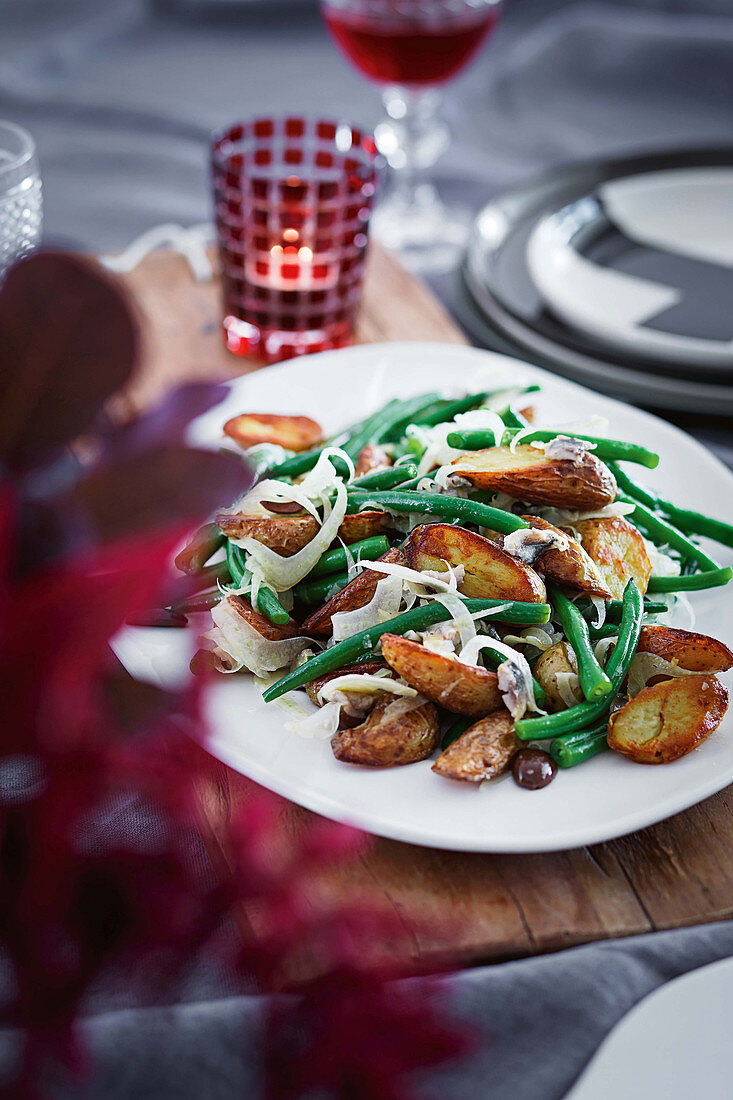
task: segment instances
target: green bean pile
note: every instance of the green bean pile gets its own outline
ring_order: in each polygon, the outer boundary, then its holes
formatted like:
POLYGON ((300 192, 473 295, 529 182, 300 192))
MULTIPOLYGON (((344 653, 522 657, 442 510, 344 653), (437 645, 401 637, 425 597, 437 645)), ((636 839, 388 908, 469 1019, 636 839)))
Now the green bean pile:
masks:
MULTIPOLYGON (((541 511, 542 499, 532 501, 532 491, 513 499, 462 482, 458 496, 431 478, 440 462, 426 463, 427 450, 437 431, 452 457, 534 442, 545 444, 565 434, 561 429, 535 428, 516 406, 517 392, 503 405, 501 392, 479 391, 454 400, 432 393, 392 402, 319 446, 272 462, 251 452, 255 475, 294 486, 317 464, 326 447, 339 449, 330 459, 347 492, 347 517, 363 512, 386 513, 393 525, 386 533, 374 534, 346 546, 337 540, 321 556, 306 575, 285 592, 270 583, 250 584, 254 571, 250 553, 212 522, 201 529, 175 561, 179 569, 190 577, 196 590, 172 602, 166 610, 176 619, 210 609, 231 592, 250 592, 253 606, 274 628, 296 627, 345 588, 354 576, 354 563, 374 561, 405 542, 405 517, 415 525, 440 523, 487 535, 501 548, 501 537, 530 529, 524 515, 541 511), (353 466, 367 447, 382 448, 389 464, 354 477, 353 466), (477 427, 467 414, 487 407, 495 411, 490 428, 477 427)), ((628 577, 622 599, 606 599, 604 622, 596 626, 597 604, 581 591, 547 578, 547 600, 529 601, 512 592, 477 599, 458 594, 468 615, 488 614, 489 634, 478 665, 493 670, 507 659, 500 643, 494 650, 489 642, 543 625, 572 649, 582 701, 551 713, 526 713, 513 722, 520 741, 544 742, 558 767, 569 769, 604 750, 609 716, 628 674, 643 624, 668 611, 673 594, 727 585, 733 575, 697 543, 700 536, 733 548, 733 525, 678 506, 638 484, 622 463, 655 469, 660 457, 638 443, 572 433, 572 439, 583 441, 594 459, 606 465, 619 487, 616 502, 626 505, 624 518, 680 570, 650 577, 645 596, 633 577, 628 577), (613 640, 612 646, 598 647, 603 638, 613 640)), ((423 597, 407 610, 328 645, 272 683, 262 694, 267 703, 326 674, 378 654, 381 636, 423 631, 454 616, 439 599, 423 597)), ((476 720, 461 714, 446 714, 440 749, 447 750, 476 720)), ((541 654, 542 645, 529 640, 524 651, 531 669, 541 654)), ((534 700, 539 709, 546 701, 542 686, 533 678, 534 700)), ((540 389, 530 385, 518 395, 540 389)))

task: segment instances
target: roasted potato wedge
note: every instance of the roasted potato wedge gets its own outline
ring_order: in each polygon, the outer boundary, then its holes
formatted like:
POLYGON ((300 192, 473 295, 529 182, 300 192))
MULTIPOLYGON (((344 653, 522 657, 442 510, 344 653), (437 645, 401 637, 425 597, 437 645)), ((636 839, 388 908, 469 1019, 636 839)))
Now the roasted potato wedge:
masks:
POLYGON ((225 601, 263 637, 272 641, 276 641, 298 636, 302 634, 302 630, 293 622, 281 625, 275 624, 253 608, 251 604, 245 597, 236 595, 225 596, 225 601))
POLYGON ((712 673, 723 672, 733 667, 733 651, 722 642, 709 636, 686 630, 663 625, 642 626, 636 652, 653 654, 678 665, 680 668, 691 671, 712 673))
POLYGON ((225 535, 232 538, 252 537, 275 552, 285 557, 292 556, 304 547, 317 533, 319 528, 316 519, 305 512, 299 515, 263 515, 219 514, 216 519, 217 524, 225 535))
MULTIPOLYGON (((373 570, 363 570, 359 575, 307 618, 302 626, 303 634, 318 636, 329 636, 332 632, 332 616, 338 612, 350 611, 367 605, 374 595, 378 582, 385 576, 373 570)), ((402 551, 395 547, 377 559, 389 563, 406 564, 406 558, 402 551)))
POLYGON ((348 544, 388 532, 392 529, 392 520, 388 513, 375 510, 366 510, 361 512, 346 514, 339 528, 339 537, 348 544))
POLYGON ((224 424, 223 432, 243 448, 247 448, 260 443, 272 443, 296 452, 304 451, 314 447, 322 441, 323 433, 320 425, 310 418, 303 416, 294 416, 253 413, 244 413, 230 419, 224 424))
POLYGON ((420 644, 393 634, 384 634, 381 639, 383 657, 392 668, 411 686, 432 701, 455 713, 473 716, 483 716, 504 706, 499 692, 497 673, 485 669, 464 664, 455 659, 432 652, 420 644))
POLYGON ((466 573, 459 589, 465 596, 479 598, 505 598, 527 602, 545 602, 546 592, 544 583, 534 569, 508 554, 489 539, 478 534, 449 524, 437 523, 416 527, 407 541, 406 550, 408 563, 412 569, 447 571, 446 562, 452 566, 463 565, 466 573))
POLYGON ((662 764, 671 762, 687 754, 704 740, 720 723, 728 707, 728 693, 724 685, 713 676, 704 674, 664 681, 645 688, 619 710, 610 716, 608 730, 608 743, 611 748, 638 763, 647 764, 662 764))
MULTIPOLYGON (((568 643, 563 641, 557 643, 546 650, 539 657, 534 666, 534 677, 546 693, 546 708, 553 712, 567 709, 569 705, 563 698, 559 687, 560 677, 564 677, 570 674, 577 674, 577 670, 574 664, 574 655, 568 643)), ((579 703, 583 701, 583 697, 579 687, 573 693, 575 702, 579 703)))
POLYGON ((371 471, 388 467, 392 465, 391 459, 385 449, 377 444, 368 444, 360 451, 355 468, 355 476, 359 477, 371 471))
POLYGON ((561 584, 606 599, 612 598, 610 592, 604 583, 594 562, 577 541, 561 529, 539 517, 528 515, 521 516, 535 529, 551 531, 563 540, 561 545, 546 551, 539 557, 533 567, 536 572, 561 584))
MULTIPOLYGON (((282 556, 289 557, 301 550, 318 533, 319 525, 314 517, 304 512, 299 515, 248 515, 223 513, 217 516, 216 522, 224 534, 233 538, 252 537, 282 556)), ((379 511, 366 511, 359 513, 345 515, 339 529, 339 537, 348 544, 382 533, 390 529, 391 523, 389 514, 379 511)))
POLYGON ((425 703, 415 707, 414 701, 386 696, 378 699, 365 721, 355 728, 343 730, 333 737, 331 743, 335 757, 341 761, 373 767, 394 767, 420 761, 432 755, 438 744, 440 735, 438 713, 433 703, 425 703))
POLYGON ((630 578, 634 579, 642 594, 646 592, 652 568, 642 537, 638 530, 622 517, 610 517, 599 519, 590 519, 579 522, 577 528, 585 551, 595 563, 599 574, 614 599, 621 599, 627 582, 630 578))
POLYGON ((514 757, 523 744, 516 735, 512 718, 507 711, 488 715, 469 728, 439 756, 432 766, 432 770, 441 776, 462 781, 475 783, 495 778, 508 770, 514 757))
POLYGON ((384 661, 376 659, 372 661, 367 661, 347 665, 318 677, 305 685, 305 689, 312 702, 319 707, 323 705, 319 699, 318 694, 323 686, 332 680, 346 675, 357 674, 371 674, 387 667, 384 661))
POLYGON ((479 488, 505 492, 522 500, 550 504, 573 510, 588 511, 604 507, 616 498, 617 486, 614 477, 605 465, 589 452, 579 463, 564 459, 549 459, 542 451, 528 444, 519 444, 513 452, 507 445, 467 453, 454 460, 452 465, 456 474, 466 479, 479 488))

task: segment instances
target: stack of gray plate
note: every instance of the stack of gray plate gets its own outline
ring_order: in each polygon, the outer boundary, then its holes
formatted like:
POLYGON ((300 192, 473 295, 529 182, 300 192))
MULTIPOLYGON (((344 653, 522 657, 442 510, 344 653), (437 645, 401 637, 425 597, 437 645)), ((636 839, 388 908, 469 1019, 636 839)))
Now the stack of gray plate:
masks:
POLYGON ((484 342, 629 401, 682 411, 733 415, 733 148, 679 151, 585 164, 562 169, 501 196, 480 211, 462 269, 465 321, 484 342))

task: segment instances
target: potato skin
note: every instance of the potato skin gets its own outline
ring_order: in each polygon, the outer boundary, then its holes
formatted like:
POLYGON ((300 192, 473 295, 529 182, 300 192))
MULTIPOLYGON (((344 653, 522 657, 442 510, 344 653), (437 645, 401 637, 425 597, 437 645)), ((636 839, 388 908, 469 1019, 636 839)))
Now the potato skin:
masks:
POLYGON ((504 711, 488 715, 469 728, 439 756, 432 766, 432 770, 442 776, 460 781, 477 783, 487 779, 495 778, 508 770, 514 756, 523 745, 515 733, 513 721, 508 712, 504 711))
POLYGON ((292 556, 304 547, 317 533, 319 528, 316 520, 308 514, 298 515, 261 515, 221 514, 216 517, 216 521, 221 530, 227 537, 234 538, 252 537, 275 552, 285 557, 292 556))
POLYGON ((230 419, 224 424, 223 432, 244 448, 261 443, 272 443, 297 452, 308 450, 321 442, 324 436, 320 424, 308 417, 253 413, 244 413, 230 419))
POLYGON ((679 667, 689 671, 714 673, 728 671, 733 665, 733 652, 722 642, 709 636, 678 628, 662 625, 642 626, 636 652, 654 654, 670 662, 675 662, 679 667))
POLYGON ((634 579, 642 594, 646 592, 652 569, 642 537, 638 530, 622 517, 609 517, 600 519, 590 519, 579 522, 577 528, 581 536, 583 548, 595 563, 602 580, 615 599, 621 599, 627 582, 630 578, 634 579))
MULTIPOLYGON (((224 534, 232 538, 252 537, 283 557, 293 556, 318 534, 319 525, 314 517, 306 513, 299 515, 249 515, 222 513, 216 517, 216 522, 224 534)), ((366 511, 359 513, 345 515, 338 531, 339 536, 348 544, 382 533, 390 529, 390 518, 387 513, 379 511, 366 511)))
MULTIPOLYGON (((559 691, 557 677, 559 673, 572 673, 576 672, 569 655, 571 651, 568 642, 560 641, 546 650, 540 656, 534 666, 534 677, 546 693, 546 706, 548 710, 555 712, 568 709, 568 705, 563 699, 559 691)), ((583 698, 578 687, 576 702, 582 702, 583 698)))
POLYGON ((388 513, 375 510, 367 510, 357 513, 349 513, 344 516, 338 531, 339 537, 348 544, 374 536, 386 533, 392 529, 392 520, 388 513))
POLYGON ((547 551, 540 556, 534 566, 538 573, 565 586, 606 599, 612 598, 593 561, 580 544, 560 528, 539 517, 530 515, 520 517, 527 521, 532 528, 549 531, 563 537, 565 541, 562 548, 554 548, 547 551))
POLYGON ((371 674, 387 667, 384 661, 376 659, 373 661, 349 664, 318 677, 306 684, 305 689, 310 699, 316 706, 320 707, 324 704, 319 701, 318 694, 321 689, 332 680, 346 675, 357 674, 371 674))
POLYGON ((253 627, 260 635, 268 640, 276 641, 298 636, 302 633, 295 623, 279 625, 273 623, 263 615, 254 609, 249 601, 242 596, 234 595, 225 596, 225 602, 253 627))
POLYGON ((544 583, 535 570, 511 556, 489 539, 481 535, 450 524, 438 523, 419 526, 414 529, 406 544, 407 561, 411 568, 419 570, 432 569, 444 571, 446 562, 453 566, 461 564, 465 567, 465 577, 459 589, 464 595, 474 598, 505 598, 527 602, 546 602, 546 589, 544 583))
POLYGON ((705 674, 666 680, 645 688, 609 718, 608 743, 611 748, 637 763, 648 764, 665 764, 681 758, 701 743, 720 723, 728 707, 728 693, 724 685, 713 676, 705 674))
POLYGON ((580 462, 548 458, 542 451, 527 444, 519 444, 514 452, 507 446, 474 451, 458 457, 452 463, 455 473, 467 479, 476 487, 504 492, 526 501, 544 503, 579 511, 588 511, 601 508, 615 500, 617 493, 616 481, 607 467, 588 452, 580 462))
POLYGON ((340 761, 374 767, 389 767, 405 765, 423 760, 432 755, 438 744, 440 735, 438 713, 433 703, 424 703, 418 707, 406 705, 411 701, 387 696, 377 700, 365 721, 355 728, 342 730, 332 738, 331 744, 335 757, 340 761))
MULTIPOLYGON (((365 569, 327 602, 311 614, 303 623, 302 630, 304 634, 319 636, 329 636, 332 632, 332 616, 338 612, 355 610, 368 604, 374 595, 378 583, 386 576, 373 570, 365 569)), ((406 557, 400 549, 395 548, 388 551, 377 560, 388 563, 406 565, 406 557)))
POLYGON ((392 463, 386 449, 377 444, 370 443, 365 446, 359 454, 355 467, 355 476, 359 477, 373 470, 390 467, 392 463))
POLYGON ((455 713, 479 717, 503 707, 503 701, 499 692, 497 674, 488 670, 463 664, 454 659, 432 652, 420 644, 394 634, 386 634, 381 637, 382 654, 389 665, 410 685, 433 702, 455 713))

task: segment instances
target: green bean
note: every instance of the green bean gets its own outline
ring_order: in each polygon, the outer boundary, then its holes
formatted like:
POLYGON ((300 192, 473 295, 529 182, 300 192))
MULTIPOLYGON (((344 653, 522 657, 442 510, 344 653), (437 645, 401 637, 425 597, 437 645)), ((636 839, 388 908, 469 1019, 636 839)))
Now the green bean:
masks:
POLYGON ((444 751, 475 723, 476 718, 463 715, 453 716, 441 739, 440 748, 441 752, 444 751))
POLYGON ((491 448, 500 445, 505 433, 503 431, 498 441, 495 432, 491 429, 473 429, 475 430, 454 431, 447 434, 447 443, 451 447, 468 451, 491 448))
POLYGON ((594 654, 590 641, 587 624, 581 613, 556 586, 550 586, 552 601, 563 629, 576 657, 581 688, 586 699, 591 702, 605 698, 611 691, 611 681, 600 665, 594 654))
POLYGON ((171 611, 182 615, 209 610, 220 602, 223 595, 222 591, 218 586, 209 588, 205 590, 173 602, 170 606, 171 611))
POLYGON ((389 489, 415 478, 417 471, 417 466, 413 461, 400 466, 396 466, 375 470, 355 479, 349 483, 349 488, 357 488, 366 490, 379 489, 389 489))
POLYGON ((683 576, 651 576, 648 585, 648 591, 653 592, 665 593, 669 592, 702 590, 726 585, 733 577, 733 569, 726 567, 683 576))
MULTIPOLYGON (((453 617, 451 612, 436 599, 427 603, 402 613, 390 620, 373 626, 331 646, 273 684, 263 695, 264 701, 269 702, 291 690, 309 682, 317 676, 334 670, 352 662, 363 653, 370 652, 384 633, 403 634, 410 630, 420 630, 453 617)), ((542 624, 549 620, 550 608, 545 604, 510 601, 461 598, 469 614, 500 608, 492 617, 495 621, 526 625, 534 623, 542 624)))
MULTIPOLYGON (((594 444, 594 453, 600 460, 621 459, 634 462, 654 469, 659 463, 659 455, 633 443, 576 433, 565 433, 559 429, 536 429, 522 436, 522 444, 537 441, 548 442, 564 434, 571 434, 573 438, 578 439, 594 444)), ((471 450, 494 446, 488 439, 494 436, 492 432, 469 431, 448 434, 448 445, 471 450)), ((504 444, 509 442, 524 429, 507 428, 502 436, 504 444)))
POLYGON ((606 672, 611 682, 611 692, 605 697, 595 702, 584 702, 561 712, 537 718, 521 719, 515 723, 515 731, 521 740, 540 740, 585 728, 606 714, 626 675, 635 651, 641 627, 643 606, 641 594, 634 581, 629 579, 624 594, 624 608, 618 640, 606 666, 606 672))
POLYGON ((199 573, 208 560, 212 557, 214 553, 224 545, 225 537, 215 523, 208 523, 198 529, 189 542, 179 553, 175 559, 175 565, 181 571, 190 575, 199 573))
MULTIPOLYGON (((623 600, 606 600, 605 605, 605 621, 617 623, 621 617, 623 606, 623 600)), ((643 609, 645 615, 662 614, 669 610, 667 604, 659 601, 655 601, 644 598, 643 609)), ((582 599, 574 603, 586 620, 596 616, 596 608, 590 601, 582 599)))
POLYGON ((530 426, 530 422, 517 410, 510 406, 499 413, 500 417, 507 428, 514 428, 521 430, 530 426))
POLYGON ((397 406, 391 415, 385 417, 374 438, 376 442, 384 442, 393 437, 399 440, 408 424, 419 422, 421 414, 435 408, 436 404, 441 401, 438 393, 431 392, 398 402, 397 406))
POLYGON ((435 402, 421 411, 419 415, 414 418, 412 422, 419 425, 429 427, 451 421, 457 415, 480 406, 491 395, 490 391, 475 393, 453 400, 443 400, 435 402))
MULTIPOLYGON (((588 628, 590 637, 596 641, 608 637, 613 637, 619 634, 620 627, 618 623, 608 623, 598 627, 594 627, 590 625, 588 628)), ((665 604, 665 611, 667 609, 665 604)))
POLYGON ((686 559, 694 562, 703 570, 716 570, 720 568, 719 563, 712 559, 676 528, 664 519, 656 515, 644 505, 625 495, 619 495, 618 500, 634 505, 634 511, 629 517, 633 523, 658 545, 671 547, 676 550, 686 559))
POLYGON ((422 512, 433 516, 459 520, 504 533, 528 527, 528 522, 511 513, 467 499, 451 497, 445 494, 437 494, 396 490, 382 492, 368 493, 359 491, 349 494, 349 511, 357 511, 366 505, 372 505, 390 511, 402 513, 422 512))
MULTIPOLYGON (((256 609, 272 622, 277 625, 284 625, 290 621, 290 616, 284 608, 273 591, 265 585, 260 585, 257 594, 256 609)), ((226 551, 226 558, 230 573, 235 586, 241 585, 246 569, 243 549, 228 541, 226 551)))
POLYGON ((633 498, 650 508, 658 509, 683 532, 705 536, 723 545, 733 548, 733 525, 696 511, 680 507, 664 499, 653 492, 638 485, 621 469, 616 464, 612 464, 612 470, 620 487, 633 498))
POLYGON ((305 607, 316 606, 324 603, 349 583, 348 571, 336 574, 332 574, 311 580, 302 581, 293 588, 293 594, 296 601, 305 607))
POLYGON ((604 716, 598 723, 586 729, 558 736, 552 742, 549 750, 551 755, 560 768, 569 768, 581 763, 607 748, 607 737, 608 717, 604 716))
POLYGON ((290 615, 282 605, 274 592, 267 586, 261 585, 258 590, 256 604, 257 610, 261 613, 271 622, 277 625, 284 625, 290 622, 290 615))
POLYGON ((386 536, 374 536, 349 545, 347 553, 346 548, 340 546, 325 552, 307 576, 307 580, 342 571, 349 566, 349 555, 356 561, 366 558, 373 560, 387 552, 389 548, 389 542, 386 536))

